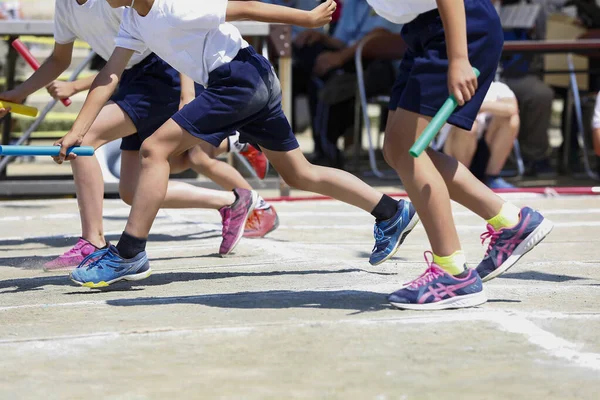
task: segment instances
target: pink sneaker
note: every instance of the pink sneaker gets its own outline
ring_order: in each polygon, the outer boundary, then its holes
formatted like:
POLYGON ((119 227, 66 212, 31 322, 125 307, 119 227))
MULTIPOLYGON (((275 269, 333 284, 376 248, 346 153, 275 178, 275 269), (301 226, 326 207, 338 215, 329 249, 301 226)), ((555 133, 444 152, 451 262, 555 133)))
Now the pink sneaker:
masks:
POLYGON ((233 189, 237 196, 237 200, 230 206, 224 207, 219 210, 222 217, 222 222, 223 226, 222 235, 223 239, 218 253, 223 256, 229 254, 235 247, 243 235, 246 222, 250 214, 252 213, 258 202, 258 194, 254 190, 239 189, 233 189))
POLYGON ((44 271, 48 272, 59 271, 66 271, 75 269, 87 256, 98 250, 96 247, 86 240, 81 237, 74 246, 66 252, 55 259, 49 262, 44 265, 44 271))

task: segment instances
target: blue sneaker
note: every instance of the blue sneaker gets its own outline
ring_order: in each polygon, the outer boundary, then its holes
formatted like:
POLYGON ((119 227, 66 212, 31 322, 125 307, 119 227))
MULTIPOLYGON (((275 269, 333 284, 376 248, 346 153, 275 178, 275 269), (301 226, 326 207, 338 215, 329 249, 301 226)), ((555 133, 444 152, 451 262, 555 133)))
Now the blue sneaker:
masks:
POLYGON ((553 223, 542 216, 539 212, 535 211, 528 207, 524 207, 520 213, 520 220, 518 224, 511 228, 506 228, 496 231, 491 225, 487 224, 487 231, 481 235, 482 243, 489 239, 490 241, 487 250, 483 259, 476 269, 484 283, 485 282, 497 277, 506 271, 511 267, 522 257, 531 250, 545 238, 553 230, 553 223))
POLYGON ((485 184, 491 189, 515 189, 516 187, 505 180, 501 177, 495 177, 493 178, 488 178, 485 180, 485 184))
POLYGON ((152 271, 145 251, 133 258, 128 260, 122 258, 119 254, 115 246, 111 245, 106 249, 102 249, 93 253, 86 257, 76 269, 72 271, 70 276, 71 280, 80 285, 91 288, 99 288, 108 286, 113 283, 123 280, 128 280, 135 281, 144 279, 151 275, 152 271))
POLYGON ((483 289, 482 281, 475 270, 470 269, 465 277, 459 278, 449 274, 437 265, 429 261, 427 255, 432 252, 425 252, 425 259, 428 264, 428 269, 418 278, 406 284, 399 290, 388 296, 388 301, 394 306, 400 309, 415 310, 434 310, 451 309, 472 307, 480 305, 487 301, 487 297, 483 289))
POLYGON ((375 245, 372 251, 369 261, 371 265, 378 265, 386 261, 394 255, 409 233, 412 231, 419 221, 418 215, 412 203, 406 200, 400 200, 398 203, 398 210, 394 216, 387 220, 375 223, 374 231, 375 245))

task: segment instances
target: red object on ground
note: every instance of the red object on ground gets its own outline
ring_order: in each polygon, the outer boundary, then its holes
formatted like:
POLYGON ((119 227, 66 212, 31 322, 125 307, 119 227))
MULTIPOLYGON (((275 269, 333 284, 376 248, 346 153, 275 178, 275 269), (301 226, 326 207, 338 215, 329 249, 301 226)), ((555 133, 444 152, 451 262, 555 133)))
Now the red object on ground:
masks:
MULTIPOLYGON (((32 68, 36 71, 39 69, 40 65, 36 58, 32 55, 28 48, 18 39, 15 39, 11 44, 14 49, 19 53, 32 68)), ((70 99, 61 99, 61 102, 67 107, 71 105, 72 103, 70 99)))

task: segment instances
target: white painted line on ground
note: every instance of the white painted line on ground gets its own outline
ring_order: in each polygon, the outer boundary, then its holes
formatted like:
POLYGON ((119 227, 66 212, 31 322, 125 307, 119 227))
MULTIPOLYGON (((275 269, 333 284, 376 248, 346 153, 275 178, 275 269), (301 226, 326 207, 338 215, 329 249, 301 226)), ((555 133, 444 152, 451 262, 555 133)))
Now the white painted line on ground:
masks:
POLYGON ((564 359, 581 367, 600 371, 600 354, 578 351, 581 346, 561 338, 539 327, 527 319, 520 316, 516 316, 507 314, 499 314, 492 320, 500 325, 503 330, 513 333, 524 335, 530 342, 542 348, 555 357, 564 359))
MULTIPOLYGON (((383 319, 360 319, 285 321, 274 323, 264 323, 236 326, 206 327, 191 329, 166 328, 162 329, 143 329, 131 331, 124 331, 102 332, 78 335, 69 335, 24 339, 6 339, 0 340, 0 345, 23 345, 28 347, 35 346, 37 350, 45 342, 71 342, 79 339, 87 341, 91 339, 103 340, 129 336, 137 337, 142 336, 177 336, 193 334, 204 334, 227 333, 237 334, 260 330, 282 327, 289 329, 290 327, 299 328, 309 327, 314 328, 316 324, 323 326, 354 325, 379 325, 383 324, 414 325, 438 325, 442 323, 466 323, 487 322, 495 324, 503 331, 523 336, 527 341, 543 350, 550 356, 565 360, 580 367, 600 371, 600 354, 580 351, 580 345, 561 338, 539 327, 529 320, 527 316, 544 319, 541 314, 507 312, 499 310, 465 310, 458 312, 436 313, 416 317, 383 319)), ((573 315, 563 314, 561 319, 574 318, 599 319, 600 314, 573 315)), ((553 319, 554 315, 549 315, 547 319, 553 319)))
MULTIPOLYGON (((363 211, 303 211, 284 210, 277 212, 281 218, 302 218, 311 217, 320 218, 324 216, 340 218, 361 217, 372 218, 369 214, 363 211)), ((171 209, 160 211, 159 216, 163 218, 168 217, 176 219, 182 219, 189 222, 191 217, 213 217, 217 214, 215 210, 199 209, 192 209, 178 210, 171 209)), ((59 213, 57 214, 27 215, 16 215, 0 217, 0 222, 28 221, 37 219, 42 220, 56 220, 79 219, 79 213, 59 213)), ((581 215, 600 214, 600 208, 594 208, 592 209, 554 209, 542 210, 544 215, 581 215)), ((117 208, 108 210, 104 212, 104 217, 128 217, 130 208, 117 208)), ((452 213, 456 217, 478 217, 470 211, 456 211, 452 213)))

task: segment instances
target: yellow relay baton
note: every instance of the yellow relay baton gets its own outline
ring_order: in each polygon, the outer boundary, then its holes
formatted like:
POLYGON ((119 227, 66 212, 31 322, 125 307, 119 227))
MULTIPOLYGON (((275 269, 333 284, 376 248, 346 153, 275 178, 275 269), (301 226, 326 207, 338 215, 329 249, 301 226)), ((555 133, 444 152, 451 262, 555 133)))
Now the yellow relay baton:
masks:
POLYGON ((14 113, 32 117, 37 117, 38 113, 39 112, 37 108, 24 105, 10 102, 2 100, 0 100, 0 108, 10 108, 12 113, 14 113))

